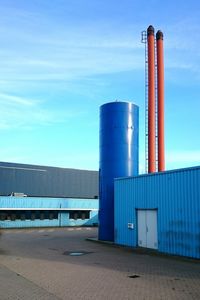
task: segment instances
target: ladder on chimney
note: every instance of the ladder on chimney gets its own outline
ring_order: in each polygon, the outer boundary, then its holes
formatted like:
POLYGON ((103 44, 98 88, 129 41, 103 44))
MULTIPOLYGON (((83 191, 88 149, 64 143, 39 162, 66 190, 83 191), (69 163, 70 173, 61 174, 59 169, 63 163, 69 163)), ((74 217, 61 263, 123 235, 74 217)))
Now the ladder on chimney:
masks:
MULTIPOLYGON (((142 30, 141 35, 141 41, 145 46, 145 172, 148 173, 148 56, 147 37, 147 32, 142 30)), ((158 106, 157 95, 157 61, 156 59, 157 55, 156 38, 154 43, 155 63, 155 135, 156 143, 155 141, 156 153, 156 171, 158 171, 158 123, 158 109, 157 104, 158 106)))
POLYGON ((141 41, 145 46, 145 172, 148 173, 148 56, 147 39, 147 34, 146 30, 141 32, 141 41))

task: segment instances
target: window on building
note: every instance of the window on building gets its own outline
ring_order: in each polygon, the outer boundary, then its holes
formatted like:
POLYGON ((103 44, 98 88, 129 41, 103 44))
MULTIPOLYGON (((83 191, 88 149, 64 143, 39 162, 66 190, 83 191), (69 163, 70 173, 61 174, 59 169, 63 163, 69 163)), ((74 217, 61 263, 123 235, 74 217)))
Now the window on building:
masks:
POLYGON ((31 220, 34 221, 36 217, 35 212, 31 212, 31 220))
POLYGON ((44 220, 45 218, 45 216, 44 211, 41 211, 40 214, 40 220, 44 220))
POLYGON ((40 219, 40 211, 34 211, 35 215, 35 219, 38 219, 36 220, 40 219))
POLYGON ((15 212, 16 216, 16 220, 20 220, 21 218, 21 214, 22 212, 18 210, 16 211, 15 212))
POLYGON ((49 215, 49 219, 52 220, 54 219, 54 216, 52 212, 50 212, 49 215))
POLYGON ((49 220, 58 219, 58 211, 50 211, 49 214, 49 219, 51 219, 49 220))
POLYGON ((53 219, 58 219, 58 211, 53 211, 51 212, 53 215, 53 219))
POLYGON ((72 219, 76 220, 79 219, 86 220, 84 219, 89 219, 90 217, 90 213, 89 209, 88 211, 79 211, 73 210, 75 211, 70 211, 69 214, 69 218, 72 219))
POLYGON ((3 211, 1 211, 0 214, 0 220, 3 221, 7 219, 7 213, 3 211))
POLYGON ((5 221, 10 220, 8 221, 22 220, 20 221, 29 220, 33 220, 31 221, 37 220, 41 220, 50 219, 48 220, 58 219, 58 211, 42 211, 32 210, 34 211, 24 210, 4 210, 0 211, 0 221, 5 221))
POLYGON ((31 211, 24 211, 26 221, 27 220, 31 220, 31 211))
POLYGON ((21 219, 22 221, 26 220, 26 216, 25 212, 21 211, 21 219))
POLYGON ((81 219, 84 220, 86 219, 86 215, 84 211, 81 215, 81 219))
POLYGON ((11 221, 15 221, 16 219, 16 214, 15 213, 11 213, 11 221))

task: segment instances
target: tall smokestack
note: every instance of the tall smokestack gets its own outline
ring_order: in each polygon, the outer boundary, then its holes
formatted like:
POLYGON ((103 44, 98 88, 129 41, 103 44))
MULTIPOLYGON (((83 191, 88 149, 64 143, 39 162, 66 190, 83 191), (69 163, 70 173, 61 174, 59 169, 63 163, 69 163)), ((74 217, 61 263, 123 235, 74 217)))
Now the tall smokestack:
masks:
POLYGON ((148 55, 148 172, 151 173, 156 172, 156 154, 155 143, 156 139, 155 134, 155 47, 154 40, 155 42, 154 31, 154 27, 150 25, 147 30, 148 55))
POLYGON ((157 56, 157 106, 158 112, 157 116, 158 120, 158 168, 158 172, 165 171, 165 160, 164 139, 164 65, 163 44, 163 33, 159 30, 156 35, 157 56))

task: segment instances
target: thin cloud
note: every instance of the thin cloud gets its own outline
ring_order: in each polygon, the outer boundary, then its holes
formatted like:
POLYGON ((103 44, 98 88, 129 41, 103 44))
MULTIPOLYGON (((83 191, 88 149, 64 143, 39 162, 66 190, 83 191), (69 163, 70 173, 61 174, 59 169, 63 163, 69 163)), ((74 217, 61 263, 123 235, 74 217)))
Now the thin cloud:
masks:
POLYGON ((57 123, 67 122, 67 120, 78 117, 84 113, 83 111, 75 110, 68 110, 56 109, 45 107, 45 100, 41 101, 37 99, 28 99, 20 96, 5 94, 0 94, 1 113, 0 126, 0 130, 6 130, 20 128, 27 130, 29 130, 36 126, 45 126, 57 123))
POLYGON ((196 151, 191 150, 189 151, 171 151, 166 153, 167 162, 170 163, 184 163, 182 164, 188 163, 195 164, 200 164, 200 150, 194 150, 196 151))
POLYGON ((22 9, 15 8, 9 9, 9 19, 13 20, 11 24, 8 22, 7 13, 8 7, 4 5, 5 15, 0 21, 0 33, 2 42, 1 53, 2 59, 0 63, 0 79, 24 81, 31 80, 76 80, 77 77, 81 77, 142 69, 144 65, 144 52, 140 50, 144 47, 140 42, 140 35, 133 35, 133 29, 120 28, 113 30, 116 24, 111 24, 111 20, 105 22, 102 20, 91 20, 80 26, 80 24, 65 24, 65 26, 60 23, 54 23, 44 15, 33 14, 29 11, 22 9), (15 45, 14 49, 9 46, 11 43, 15 45), (23 24, 23 30, 20 29, 23 24))
POLYGON ((35 106, 37 103, 37 101, 32 99, 29 99, 13 95, 6 94, 2 93, 0 93, 0 103, 5 105, 6 103, 6 105, 11 104, 15 104, 23 106, 35 106))
POLYGON ((200 41, 200 37, 199 32, 200 28, 199 19, 200 15, 197 17, 193 16, 193 18, 189 17, 183 19, 170 25, 166 25, 166 49, 175 49, 178 51, 194 51, 196 52, 197 47, 200 41))
MULTIPOLYGON (((112 20, 85 20, 83 24, 75 24, 67 23, 67 26, 49 19, 46 14, 42 13, 27 11, 16 7, 8 10, 12 17, 12 24, 8 23, 7 13, 3 14, 3 18, 0 22, 1 41, 5 41, 1 49, 1 57, 4 57, 0 64, 0 79, 14 80, 15 79, 23 81, 32 80, 50 80, 69 80, 76 81, 76 77, 81 77, 144 69, 144 46, 140 42, 140 38, 141 24, 134 25, 127 24, 116 29, 116 23, 112 20), (14 40, 15 44, 15 49, 8 50, 6 43, 10 44, 14 40), (20 29, 23 24, 24 30, 20 29)), ((196 50, 200 42, 200 38, 199 34, 200 29, 198 18, 187 18, 173 24, 165 26, 164 31, 165 37, 164 41, 166 54, 165 56, 166 60, 165 68, 172 70, 191 70, 198 79, 200 72, 196 66, 198 63, 198 55, 196 50)), ((7 11, 8 7, 5 5, 4 10, 7 11)))
POLYGON ((119 72, 143 69, 144 65, 144 58, 143 53, 134 53, 130 50, 115 49, 115 51, 98 49, 97 51, 92 49, 79 49, 71 48, 61 52, 56 51, 54 55, 50 54, 45 59, 42 57, 36 57, 31 60, 18 59, 14 64, 8 61, 1 66, 0 80, 25 80, 23 81, 31 80, 73 80, 80 76, 85 77, 93 75, 107 74, 119 72))

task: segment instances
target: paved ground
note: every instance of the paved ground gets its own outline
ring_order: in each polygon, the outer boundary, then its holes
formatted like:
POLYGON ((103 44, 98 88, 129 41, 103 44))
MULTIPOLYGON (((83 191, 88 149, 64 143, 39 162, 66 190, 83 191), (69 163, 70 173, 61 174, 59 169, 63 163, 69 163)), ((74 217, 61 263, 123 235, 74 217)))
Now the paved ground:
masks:
POLYGON ((25 299, 30 300, 34 299, 38 300, 43 299, 63 299, 67 300, 74 299, 113 299, 117 300, 126 299, 154 299, 176 299, 180 300, 185 299, 200 299, 200 263, 196 262, 183 261, 172 258, 168 258, 143 254, 138 254, 126 249, 91 242, 84 240, 88 237, 95 237, 97 234, 97 228, 67 228, 61 229, 3 230, 0 240, 0 299, 25 299), (70 256, 68 252, 76 252, 87 252, 87 254, 80 256, 70 256))

